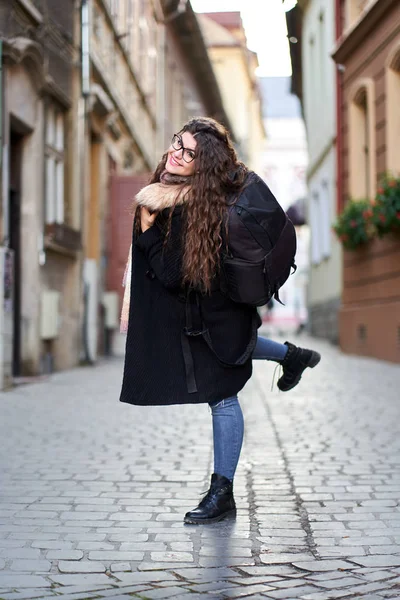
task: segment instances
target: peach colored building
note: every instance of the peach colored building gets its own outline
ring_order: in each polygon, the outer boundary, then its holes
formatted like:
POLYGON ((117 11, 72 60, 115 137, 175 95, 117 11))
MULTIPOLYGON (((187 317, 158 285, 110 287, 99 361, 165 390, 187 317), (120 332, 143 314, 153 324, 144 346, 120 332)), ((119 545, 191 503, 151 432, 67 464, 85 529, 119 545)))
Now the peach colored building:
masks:
MULTIPOLYGON (((396 0, 345 0, 338 4, 338 39, 334 57, 341 73, 339 93, 340 98, 338 131, 339 151, 338 157, 341 176, 339 180, 339 197, 341 204, 349 198, 357 199, 374 197, 380 177, 388 172, 398 176, 400 171, 400 3, 396 0)), ((400 363, 400 238, 388 236, 354 252, 346 252, 344 258, 342 303, 339 320, 340 344, 345 352, 362 354, 400 363)))

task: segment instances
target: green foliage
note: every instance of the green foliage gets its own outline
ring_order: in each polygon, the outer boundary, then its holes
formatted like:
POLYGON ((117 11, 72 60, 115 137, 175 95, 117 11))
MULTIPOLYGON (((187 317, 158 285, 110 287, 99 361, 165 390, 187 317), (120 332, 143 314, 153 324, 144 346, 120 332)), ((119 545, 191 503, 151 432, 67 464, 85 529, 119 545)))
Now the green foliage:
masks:
POLYGON ((372 204, 372 208, 373 214, 372 221, 376 229, 378 236, 381 237, 391 232, 400 232, 400 178, 395 178, 385 177, 377 191, 376 197, 372 204))
POLYGON ((356 248, 361 245, 366 243, 373 237, 375 232, 368 213, 372 214, 370 202, 366 200, 351 200, 346 205, 344 209, 338 218, 334 228, 337 236, 345 248, 351 250, 356 248))
POLYGON ((400 178, 385 176, 382 180, 375 197, 372 201, 364 200, 349 200, 333 227, 335 233, 346 249, 353 250, 367 243, 376 236, 381 237, 390 233, 400 234, 400 178))

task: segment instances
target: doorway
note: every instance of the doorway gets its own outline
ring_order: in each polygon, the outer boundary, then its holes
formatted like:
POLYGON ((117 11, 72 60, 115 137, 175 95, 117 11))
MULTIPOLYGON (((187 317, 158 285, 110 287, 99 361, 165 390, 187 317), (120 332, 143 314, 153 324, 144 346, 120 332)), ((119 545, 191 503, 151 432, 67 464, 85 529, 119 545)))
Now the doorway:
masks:
POLYGON ((23 142, 24 136, 11 128, 10 133, 10 144, 9 148, 10 154, 9 163, 10 167, 9 190, 9 246, 14 252, 13 302, 13 377, 21 375, 21 254, 22 250, 21 245, 21 174, 22 164, 23 142))

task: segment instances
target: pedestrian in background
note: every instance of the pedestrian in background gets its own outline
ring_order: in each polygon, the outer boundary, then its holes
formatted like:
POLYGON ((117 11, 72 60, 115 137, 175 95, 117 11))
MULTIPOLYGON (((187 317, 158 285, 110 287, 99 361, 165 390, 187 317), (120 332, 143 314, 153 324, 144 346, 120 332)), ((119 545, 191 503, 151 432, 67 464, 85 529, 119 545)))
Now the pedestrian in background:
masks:
POLYGON ((274 360, 282 365, 283 373, 278 382, 278 388, 285 392, 297 385, 304 370, 309 366, 315 366, 321 357, 315 351, 298 348, 288 342, 281 344, 256 335, 261 322, 256 307, 233 302, 225 293, 220 267, 225 238, 224 233, 228 206, 246 185, 246 193, 251 193, 251 173, 238 159, 226 129, 220 123, 208 118, 193 118, 176 134, 154 173, 148 186, 141 190, 135 199, 132 247, 126 275, 126 293, 122 315, 122 329, 127 329, 126 352, 121 401, 137 405, 157 405, 209 403, 212 413, 214 448, 214 470, 209 491, 197 508, 185 515, 185 523, 211 523, 234 513, 233 480, 240 454, 244 429, 242 412, 237 395, 251 376, 253 359, 274 360))

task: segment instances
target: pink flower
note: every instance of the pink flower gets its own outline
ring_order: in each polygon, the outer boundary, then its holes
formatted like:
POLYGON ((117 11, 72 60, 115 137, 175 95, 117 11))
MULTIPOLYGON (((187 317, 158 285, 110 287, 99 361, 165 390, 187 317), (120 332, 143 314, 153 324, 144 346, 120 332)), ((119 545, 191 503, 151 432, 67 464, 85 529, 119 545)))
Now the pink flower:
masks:
POLYGON ((351 220, 350 223, 351 228, 355 228, 357 226, 357 222, 355 220, 351 220))

